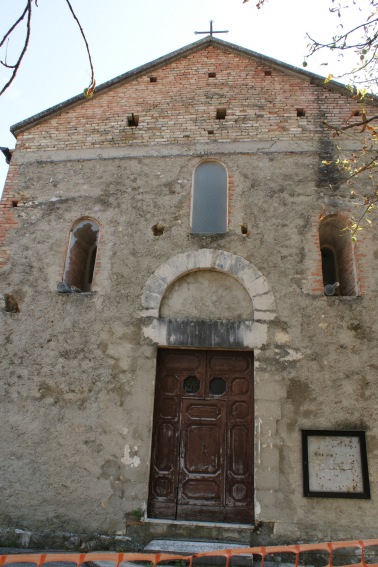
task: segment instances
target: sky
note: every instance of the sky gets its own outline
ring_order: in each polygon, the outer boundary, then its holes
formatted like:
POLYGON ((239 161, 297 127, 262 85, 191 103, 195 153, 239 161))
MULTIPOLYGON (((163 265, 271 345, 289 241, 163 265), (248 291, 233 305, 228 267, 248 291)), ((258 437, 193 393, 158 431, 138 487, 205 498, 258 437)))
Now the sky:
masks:
MULTIPOLYGON (((70 0, 83 28, 89 44, 98 85, 137 67, 185 46, 204 37, 193 32, 209 30, 209 21, 214 20, 214 30, 230 30, 216 37, 301 68, 309 41, 306 32, 319 41, 329 40, 336 32, 340 21, 336 14, 330 13, 331 0, 271 0, 259 11, 254 0, 244 3, 240 0, 139 0, 70 0)), ((9 129, 12 125, 83 92, 90 82, 90 69, 84 43, 78 27, 71 15, 65 0, 38 0, 35 7, 34 0, 30 44, 16 79, 0 98, 0 146, 15 148, 16 141, 9 129)), ((1 13, 0 32, 1 38, 22 12, 27 0, 0 0, 1 13)), ((309 59, 306 70, 325 76, 337 68, 336 63, 323 56, 309 59), (328 66, 321 65, 326 59, 328 66)), ((7 62, 12 64, 23 36, 22 28, 14 34, 7 46, 7 62)), ((8 168, 0 153, 0 194, 3 187, 8 168)), ((4 84, 9 72, 2 66, 0 72, 0 84, 4 84)), ((1 58, 6 57, 2 49, 1 58)), ((359 0, 362 4, 368 0, 359 0)))

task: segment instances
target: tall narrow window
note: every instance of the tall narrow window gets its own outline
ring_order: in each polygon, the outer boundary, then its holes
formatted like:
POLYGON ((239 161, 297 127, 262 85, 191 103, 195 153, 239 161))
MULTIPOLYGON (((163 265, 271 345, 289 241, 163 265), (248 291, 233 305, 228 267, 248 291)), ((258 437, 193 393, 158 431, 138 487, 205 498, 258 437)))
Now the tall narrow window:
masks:
POLYGON ((213 234, 225 233, 227 230, 227 172, 225 167, 220 163, 213 161, 207 161, 199 165, 196 169, 194 175, 193 197, 192 208, 192 233, 213 234))
MULTIPOLYGON (((339 282, 339 278, 337 266, 336 257, 334 250, 328 246, 323 246, 321 249, 322 264, 323 280, 324 286, 329 285, 333 285, 337 282, 339 282)), ((335 289, 335 294, 338 294, 339 289, 335 289)))
POLYGON ((64 276, 64 280, 69 287, 78 289, 83 292, 87 292, 91 290, 96 257, 99 230, 99 226, 95 221, 88 219, 79 221, 75 224, 71 232, 67 256, 64 276))
POLYGON ((339 215, 332 215, 324 219, 319 226, 319 238, 322 261, 323 282, 325 289, 326 295, 333 295, 350 296, 357 295, 357 286, 355 265, 353 244, 351 241, 347 230, 345 230, 347 219, 339 215), (333 293, 331 287, 334 286, 333 293))

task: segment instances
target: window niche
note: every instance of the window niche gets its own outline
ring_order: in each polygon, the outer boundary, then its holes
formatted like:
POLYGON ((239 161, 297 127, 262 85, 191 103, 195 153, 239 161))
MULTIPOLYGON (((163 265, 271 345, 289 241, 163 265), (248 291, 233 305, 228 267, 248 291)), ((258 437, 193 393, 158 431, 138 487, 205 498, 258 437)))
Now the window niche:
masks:
POLYGON ((347 224, 347 220, 344 216, 338 215, 332 215, 325 218, 320 222, 319 229, 319 239, 322 263, 323 284, 325 288, 326 295, 350 296, 357 296, 357 289, 356 272, 354 254, 354 246, 350 238, 348 230, 345 230, 347 224))
POLYGON ((130 127, 137 127, 139 123, 139 115, 132 113, 131 115, 127 116, 127 126, 130 127))
POLYGON ((85 219, 77 222, 73 227, 70 236, 69 244, 64 274, 64 282, 72 289, 83 292, 87 292, 91 291, 94 270, 96 258, 99 230, 99 225, 94 221, 90 219, 85 219))
POLYGON ((216 111, 216 119, 219 120, 225 120, 227 113, 227 109, 222 107, 223 108, 218 108, 216 111))
POLYGON ((228 178, 226 169, 223 164, 215 161, 206 161, 197 166, 194 173, 193 191, 192 200, 192 223, 191 234, 219 234, 227 232, 228 185, 228 178))

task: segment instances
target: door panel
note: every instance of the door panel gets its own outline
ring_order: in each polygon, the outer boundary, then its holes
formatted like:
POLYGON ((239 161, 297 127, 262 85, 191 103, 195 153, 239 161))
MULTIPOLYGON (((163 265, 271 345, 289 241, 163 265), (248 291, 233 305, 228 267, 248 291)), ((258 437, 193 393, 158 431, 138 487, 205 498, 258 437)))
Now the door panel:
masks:
POLYGON ((245 523, 253 523, 253 353, 192 350, 164 349, 158 353, 149 499, 148 504, 149 517, 173 519, 245 523))
POLYGON ((182 402, 180 448, 180 465, 178 489, 177 519, 188 518, 191 514, 195 518, 200 507, 203 521, 223 521, 224 497, 224 476, 223 472, 225 444, 225 405, 224 401, 212 400, 196 400, 183 398, 182 402))

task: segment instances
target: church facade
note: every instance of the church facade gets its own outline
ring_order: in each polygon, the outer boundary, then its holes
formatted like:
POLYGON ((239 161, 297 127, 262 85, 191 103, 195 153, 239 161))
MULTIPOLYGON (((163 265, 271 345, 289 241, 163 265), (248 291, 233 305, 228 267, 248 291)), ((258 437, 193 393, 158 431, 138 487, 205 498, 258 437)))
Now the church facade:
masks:
POLYGON ((274 543, 374 537, 377 501, 378 427, 376 382, 377 306, 376 260, 378 248, 374 225, 353 244, 345 230, 356 208, 338 170, 331 164, 338 145, 324 122, 339 126, 355 109, 355 102, 343 86, 210 36, 100 86, 90 100, 79 96, 12 127, 17 139, 1 204, 0 255, 1 309, 1 486, 0 538, 5 542, 11 533, 94 534, 124 538, 127 548, 141 548, 153 538, 214 539, 254 545, 274 543))

